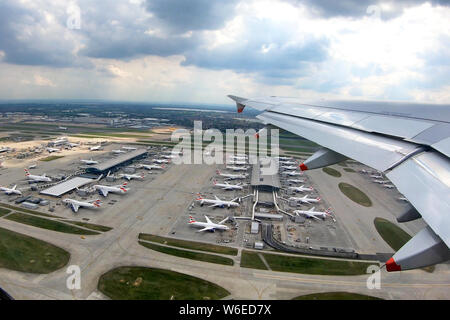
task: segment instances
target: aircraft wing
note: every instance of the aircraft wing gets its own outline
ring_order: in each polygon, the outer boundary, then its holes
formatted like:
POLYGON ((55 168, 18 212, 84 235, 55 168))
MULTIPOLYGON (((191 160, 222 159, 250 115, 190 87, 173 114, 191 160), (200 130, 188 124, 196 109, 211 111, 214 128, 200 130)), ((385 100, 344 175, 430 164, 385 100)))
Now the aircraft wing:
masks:
POLYGON ((196 232, 201 232, 210 230, 214 230, 214 228, 212 227, 206 227, 204 228, 199 230, 196 232))
POLYGON ((107 197, 108 193, 108 191, 102 188, 97 189, 99 190, 100 194, 104 196, 105 197, 107 197))
POLYGON ((71 210, 72 208, 73 212, 77 213, 80 206, 77 204, 72 203, 70 204, 71 206, 71 210))
POLYGON ((212 224, 212 222, 205 214, 205 218, 207 222, 207 223, 212 224))
POLYGON ((422 217, 429 226, 417 234, 388 261, 387 266, 388 271, 413 269, 445 261, 450 259, 450 170, 450 105, 442 105, 383 102, 355 101, 299 101, 298 99, 275 97, 249 99, 233 96, 228 96, 236 102, 238 112, 242 112, 246 106, 262 111, 257 117, 265 123, 281 128, 310 140, 324 147, 299 166, 303 170, 319 168, 351 158, 384 173, 413 206, 404 212, 399 213, 398 221, 408 221, 422 217))

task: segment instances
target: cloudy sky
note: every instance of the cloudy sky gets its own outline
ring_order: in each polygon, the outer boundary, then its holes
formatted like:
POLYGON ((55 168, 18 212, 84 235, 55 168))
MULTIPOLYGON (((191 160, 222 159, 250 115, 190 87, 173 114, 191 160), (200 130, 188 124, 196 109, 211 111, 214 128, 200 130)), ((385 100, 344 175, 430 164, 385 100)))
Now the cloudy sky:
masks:
POLYGON ((86 0, 70 1, 48 0, 0 0, 0 99, 64 98, 124 100, 131 101, 170 102, 229 103, 226 94, 246 96, 276 95, 312 98, 327 98, 422 101, 450 104, 450 1, 385 0, 244 0, 86 0))

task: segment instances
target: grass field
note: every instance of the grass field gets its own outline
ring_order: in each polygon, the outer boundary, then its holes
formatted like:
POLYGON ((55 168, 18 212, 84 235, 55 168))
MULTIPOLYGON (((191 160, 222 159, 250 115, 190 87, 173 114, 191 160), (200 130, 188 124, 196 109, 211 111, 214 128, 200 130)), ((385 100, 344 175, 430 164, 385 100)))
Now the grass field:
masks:
POLYGON ((68 263, 70 256, 69 252, 46 242, 21 234, 0 228, 0 268, 5 268, 18 271, 32 273, 50 273, 63 267, 68 263))
POLYGON ((331 176, 336 177, 341 177, 342 175, 339 171, 329 167, 326 167, 321 170, 331 176))
POLYGON ((369 197, 363 192, 359 189, 347 183, 339 183, 339 188, 343 194, 353 201, 363 206, 367 207, 371 207, 372 203, 369 197))
POLYGON ((14 209, 12 210, 23 212, 46 217, 52 217, 56 218, 59 216, 51 215, 47 214, 32 210, 26 209, 8 204, 0 203, 0 206, 5 208, 14 209))
POLYGON ((92 231, 82 229, 59 222, 51 220, 29 215, 20 213, 14 213, 4 218, 6 219, 17 222, 25 224, 44 229, 65 233, 83 235, 95 235, 100 233, 92 231))
POLYGON ((0 217, 1 217, 11 212, 11 210, 3 208, 0 207, 0 217))
POLYGON ((291 300, 384 300, 379 298, 355 293, 345 292, 326 292, 324 293, 318 293, 300 296, 294 298, 291 300))
POLYGON ((141 267, 120 267, 103 274, 100 278, 98 284, 98 289, 104 294, 114 300, 217 300, 225 297, 230 294, 227 290, 215 284, 205 280, 180 273, 162 269, 141 267))
POLYGON ((385 242, 393 249, 397 251, 407 242, 411 239, 411 236, 402 229, 393 223, 385 219, 377 217, 374 220, 375 227, 378 232, 385 242))
POLYGON ((356 171, 350 168, 344 168, 344 171, 353 173, 354 172, 356 171))
POLYGON ((65 156, 49 156, 45 158, 42 158, 38 161, 42 161, 47 162, 62 158, 65 156))
POLYGON ((238 250, 235 248, 233 248, 205 243, 176 239, 141 233, 138 238, 141 240, 145 240, 169 245, 183 248, 188 249, 203 251, 237 256, 238 250))
POLYGON ((240 266, 246 268, 251 268, 256 269, 267 270, 267 269, 265 265, 258 255, 258 253, 245 250, 243 250, 241 255, 241 259, 240 266))
POLYGON ((232 259, 210 254, 199 253, 178 249, 162 246, 141 241, 139 241, 139 244, 147 248, 163 253, 176 256, 178 257, 206 262, 220 264, 233 266, 234 262, 232 259))
POLYGON ((322 275, 357 275, 366 274, 366 270, 372 264, 368 263, 354 261, 336 260, 316 258, 300 257, 288 256, 269 254, 264 254, 264 257, 271 269, 275 271, 322 275))
POLYGON ((66 221, 66 222, 80 226, 96 231, 105 232, 112 230, 113 228, 105 226, 94 224, 82 222, 72 221, 68 220, 70 221, 66 221))

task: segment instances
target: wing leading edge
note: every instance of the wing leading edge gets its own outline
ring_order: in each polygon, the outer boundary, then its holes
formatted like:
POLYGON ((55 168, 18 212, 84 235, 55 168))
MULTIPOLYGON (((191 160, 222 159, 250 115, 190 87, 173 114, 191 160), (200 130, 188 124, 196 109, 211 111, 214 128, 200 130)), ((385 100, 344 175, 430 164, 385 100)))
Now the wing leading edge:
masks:
POLYGON ((351 158, 385 173, 386 175, 408 199, 413 206, 408 215, 401 213, 404 222, 421 216, 429 226, 416 235, 386 263, 388 271, 408 270, 435 264, 450 259, 450 163, 450 106, 429 106, 420 109, 416 104, 400 107, 396 105, 379 103, 369 109, 357 106, 351 101, 347 108, 344 102, 327 104, 323 102, 317 103, 306 103, 274 97, 266 98, 249 99, 233 96, 228 96, 237 103, 238 112, 242 112, 246 106, 263 111, 258 117, 264 122, 286 130, 322 145, 324 147, 299 166, 303 170, 319 168, 339 162, 346 158, 351 158), (389 111, 390 106, 396 112, 389 111))

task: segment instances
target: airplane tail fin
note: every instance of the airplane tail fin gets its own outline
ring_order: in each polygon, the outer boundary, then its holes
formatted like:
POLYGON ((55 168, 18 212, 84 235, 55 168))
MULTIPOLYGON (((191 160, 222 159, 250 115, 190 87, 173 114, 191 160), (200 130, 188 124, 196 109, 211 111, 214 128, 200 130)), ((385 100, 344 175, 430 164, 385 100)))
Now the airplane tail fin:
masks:
POLYGON ((195 200, 202 200, 203 199, 200 193, 197 193, 197 199, 195 200))
POLYGON ((317 197, 316 200, 319 201, 322 199, 319 197, 317 197))
POLYGON ((196 222, 194 218, 191 216, 189 216, 189 223, 193 223, 196 222))
POLYGON ((217 182, 214 178, 213 183, 215 186, 217 183, 217 182))
POLYGON ((101 206, 101 202, 100 199, 98 199, 92 203, 95 207, 100 207, 101 206))
POLYGON ((24 169, 26 177, 27 176, 31 175, 30 174, 28 170, 29 169, 24 169))

